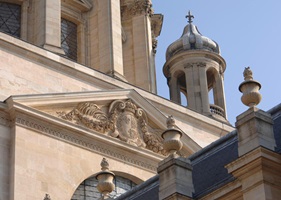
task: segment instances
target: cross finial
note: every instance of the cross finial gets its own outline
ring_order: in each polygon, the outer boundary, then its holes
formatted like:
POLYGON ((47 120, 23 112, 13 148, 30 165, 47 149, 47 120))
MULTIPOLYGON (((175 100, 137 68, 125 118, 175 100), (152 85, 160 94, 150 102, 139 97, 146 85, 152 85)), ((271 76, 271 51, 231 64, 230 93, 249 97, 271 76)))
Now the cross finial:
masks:
POLYGON ((191 12, 190 9, 187 16, 186 14, 186 18, 188 18, 188 21, 191 25, 192 21, 193 23, 192 18, 194 18, 194 17, 191 12))

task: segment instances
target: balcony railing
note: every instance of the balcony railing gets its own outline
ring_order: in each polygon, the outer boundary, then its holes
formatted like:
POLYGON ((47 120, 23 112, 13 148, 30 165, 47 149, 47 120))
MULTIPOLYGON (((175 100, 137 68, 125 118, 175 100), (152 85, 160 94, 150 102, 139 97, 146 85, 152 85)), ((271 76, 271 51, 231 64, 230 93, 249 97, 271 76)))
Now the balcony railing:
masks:
POLYGON ((210 112, 213 114, 218 115, 224 118, 225 118, 225 113, 224 109, 223 109, 220 107, 216 105, 212 104, 210 106, 210 112))

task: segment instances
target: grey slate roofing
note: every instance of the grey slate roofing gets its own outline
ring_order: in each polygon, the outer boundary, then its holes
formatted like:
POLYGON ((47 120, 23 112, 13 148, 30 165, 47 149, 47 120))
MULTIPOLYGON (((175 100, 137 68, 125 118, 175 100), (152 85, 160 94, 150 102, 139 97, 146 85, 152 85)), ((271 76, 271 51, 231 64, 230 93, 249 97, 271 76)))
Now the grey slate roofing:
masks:
POLYGON ((159 188, 159 176, 157 175, 140 184, 135 187, 131 190, 123 194, 114 200, 158 200, 159 198, 158 194, 159 188))
MULTIPOLYGON (((238 158, 238 140, 237 131, 234 131, 224 136, 187 158, 191 161, 191 165, 193 166, 192 174, 193 178, 194 190, 193 198, 197 199, 207 194, 232 181, 235 179, 230 173, 229 175, 225 166, 238 158)), ((139 185, 134 188, 126 193, 117 198, 117 200, 158 200, 159 198, 158 194, 159 188, 159 176, 157 175, 139 185)), ((271 114, 274 121, 273 129, 276 142, 276 152, 281 153, 281 103, 268 111, 271 114)))
POLYGON ((233 131, 199 151, 191 156, 189 158, 193 167, 192 173, 193 179, 194 188, 195 192, 193 197, 196 198, 203 196, 208 193, 217 189, 223 185, 235 179, 231 174, 228 174, 227 170, 224 166, 230 163, 238 158, 238 143, 237 132, 233 131))
POLYGON ((275 151, 279 153, 281 153, 281 103, 279 104, 268 111, 272 116, 274 123, 273 127, 274 135, 276 143, 276 147, 275 151))

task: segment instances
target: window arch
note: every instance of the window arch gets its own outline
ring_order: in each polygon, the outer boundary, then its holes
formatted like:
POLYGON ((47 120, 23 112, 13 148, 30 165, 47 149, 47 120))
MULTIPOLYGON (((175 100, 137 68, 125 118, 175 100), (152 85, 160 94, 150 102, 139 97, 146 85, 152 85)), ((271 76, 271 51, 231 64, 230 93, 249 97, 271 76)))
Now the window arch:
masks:
POLYGON ((21 34, 21 6, 17 4, 2 2, 0 2, 0 31, 11 35, 16 37, 20 38, 21 34))
MULTIPOLYGON (((94 177, 90 177, 82 182, 78 187, 74 193, 71 199, 72 200, 88 200, 86 199, 96 200, 101 198, 101 194, 99 192, 96 187, 98 182, 96 178, 94 177)), ((136 183, 126 178, 119 176, 116 175, 114 179, 115 189, 110 195, 111 198, 116 198, 122 194, 130 190, 137 185, 136 184, 136 183)))

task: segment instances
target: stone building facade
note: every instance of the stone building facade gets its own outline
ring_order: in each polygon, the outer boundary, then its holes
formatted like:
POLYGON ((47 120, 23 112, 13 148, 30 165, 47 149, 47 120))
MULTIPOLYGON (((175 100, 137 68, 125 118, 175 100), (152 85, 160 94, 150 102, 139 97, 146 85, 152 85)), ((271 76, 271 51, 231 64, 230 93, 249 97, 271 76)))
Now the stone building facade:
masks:
MULTIPOLYGON (((157 173, 165 172, 165 167, 159 168, 159 164, 170 158, 164 144, 162 133, 167 130, 166 119, 172 114, 176 129, 182 133, 182 148, 178 153, 182 158, 173 159, 177 163, 185 163, 187 157, 196 157, 194 153, 208 149, 208 145, 236 129, 228 123, 223 86, 223 74, 227 66, 220 54, 218 44, 200 34, 192 23, 192 14, 189 15, 189 22, 182 37, 168 48, 167 61, 163 69, 170 87, 171 101, 158 96, 156 91, 155 58, 157 39, 161 31, 163 15, 154 13, 151 0, 0 0, 0 88, 0 200, 56 199, 61 200, 96 199, 103 198, 98 191, 96 176, 101 173, 100 162, 106 157, 110 164, 110 171, 115 174, 115 189, 108 197, 126 199, 125 195, 137 194, 139 192, 150 196, 141 199, 156 199, 142 188, 159 186, 157 173), (181 106, 178 96, 181 92, 187 97, 188 107, 181 106), (209 89, 213 91, 214 105, 210 105, 208 98, 209 89), (188 77, 195 77, 192 82, 188 77)), ((229 164, 229 170, 240 181, 240 175, 235 173, 240 166, 237 160, 237 164, 229 164)), ((273 158, 277 168, 280 164, 280 155, 273 154, 272 149, 265 151, 273 158)), ((165 199, 170 198, 163 193, 160 180, 160 188, 156 198, 165 199)), ((274 185, 274 195, 281 191, 278 179, 274 185)), ((238 123, 238 129, 244 126, 238 123)), ((281 172, 276 170, 277 176, 281 172)), ((271 187, 272 183, 265 186, 271 187)), ((174 194, 170 193, 172 199, 174 194)))

